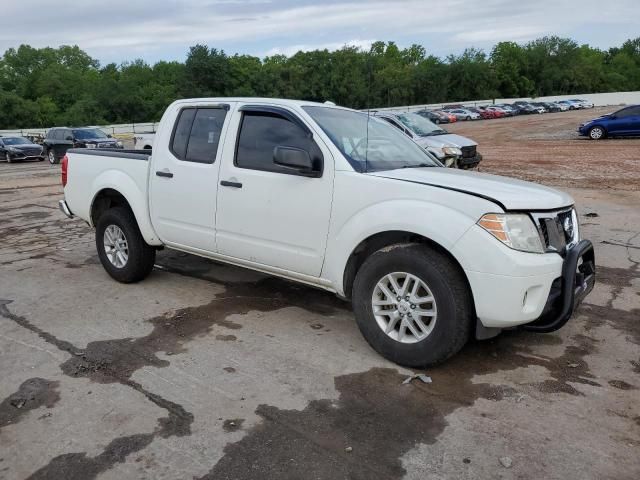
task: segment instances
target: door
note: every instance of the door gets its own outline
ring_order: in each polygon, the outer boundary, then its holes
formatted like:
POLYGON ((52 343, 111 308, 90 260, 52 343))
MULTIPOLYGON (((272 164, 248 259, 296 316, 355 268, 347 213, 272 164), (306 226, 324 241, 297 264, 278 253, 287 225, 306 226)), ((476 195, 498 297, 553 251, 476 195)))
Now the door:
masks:
POLYGON ((623 135, 636 135, 640 133, 640 106, 631 106, 616 113, 616 118, 611 123, 614 127, 614 129, 609 129, 609 133, 623 135))
POLYGON ((235 147, 225 149, 221 168, 216 221, 216 239, 219 253, 242 260, 312 276, 320 276, 325 251, 333 191, 333 159, 328 148, 294 112, 278 107, 246 105, 235 111, 229 132, 238 132, 235 147), (307 176, 293 169, 278 165, 274 161, 275 147, 291 147, 309 152, 317 176, 307 176))
POLYGON ((150 177, 150 208, 153 224, 161 240, 167 244, 183 248, 211 252, 215 252, 215 232, 216 192, 218 181, 219 164, 218 160, 227 123, 227 116, 229 105, 214 105, 212 106, 184 107, 177 112, 176 121, 172 132, 162 132, 162 138, 170 137, 168 142, 156 142, 152 155, 150 177))

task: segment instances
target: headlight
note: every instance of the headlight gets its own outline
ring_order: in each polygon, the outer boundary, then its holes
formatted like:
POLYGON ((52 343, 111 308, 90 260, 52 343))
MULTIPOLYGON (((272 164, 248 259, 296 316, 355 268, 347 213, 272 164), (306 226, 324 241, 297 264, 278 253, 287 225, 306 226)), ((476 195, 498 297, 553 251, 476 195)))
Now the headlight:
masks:
POLYGON ((539 233, 530 217, 525 214, 486 214, 478 221, 478 225, 509 247, 516 250, 533 253, 544 253, 544 249, 540 237, 539 233))
POLYGON ((85 143, 86 148, 93 149, 97 148, 96 147, 96 144, 87 143, 86 145, 85 143))
POLYGON ((7 149, 9 152, 16 153, 18 152, 18 149, 14 147, 9 146, 8 148, 7 146, 7 149))
POLYGON ((118 148, 123 148, 123 143, 119 141, 118 142, 117 140, 116 145, 118 148))
POLYGON ((442 151, 444 155, 453 156, 460 156, 462 155, 462 151, 458 148, 454 147, 444 147, 443 146, 442 151))

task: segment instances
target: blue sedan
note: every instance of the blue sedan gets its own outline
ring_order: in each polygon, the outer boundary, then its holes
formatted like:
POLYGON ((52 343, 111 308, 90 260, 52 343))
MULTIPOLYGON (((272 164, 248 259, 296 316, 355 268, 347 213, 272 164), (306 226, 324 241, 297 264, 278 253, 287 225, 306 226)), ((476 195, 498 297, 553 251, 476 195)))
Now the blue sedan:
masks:
POLYGON ((613 113, 604 115, 589 121, 579 126, 577 131, 583 136, 587 136, 595 141, 606 137, 627 136, 640 136, 640 105, 632 105, 619 110, 613 113))

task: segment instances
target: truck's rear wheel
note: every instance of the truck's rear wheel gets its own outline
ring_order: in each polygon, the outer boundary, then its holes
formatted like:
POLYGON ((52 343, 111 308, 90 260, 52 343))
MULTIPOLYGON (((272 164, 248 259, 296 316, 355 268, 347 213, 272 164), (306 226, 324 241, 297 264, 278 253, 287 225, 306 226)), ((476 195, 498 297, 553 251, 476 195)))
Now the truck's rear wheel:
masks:
POLYGON ((122 207, 117 207, 105 211, 98 220, 96 230, 96 246, 101 263, 110 276, 121 283, 130 283, 139 281, 147 277, 152 270, 155 260, 155 249, 145 242, 140 232, 133 214, 129 209, 122 207))
POLYGON ((471 332, 473 306, 468 286, 459 269, 448 257, 422 244, 399 244, 381 249, 369 257, 358 271, 353 288, 353 305, 357 323, 364 337, 377 352, 393 362, 410 367, 424 367, 442 362, 458 352, 468 340, 471 332))

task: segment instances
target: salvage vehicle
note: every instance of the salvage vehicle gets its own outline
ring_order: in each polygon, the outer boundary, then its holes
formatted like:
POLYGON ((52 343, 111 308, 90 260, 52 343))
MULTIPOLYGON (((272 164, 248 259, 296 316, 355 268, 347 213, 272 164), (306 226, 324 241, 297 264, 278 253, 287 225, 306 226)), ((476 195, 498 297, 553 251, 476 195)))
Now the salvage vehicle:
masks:
POLYGON ((43 151, 42 146, 34 143, 27 138, 18 136, 12 137, 4 137, 0 136, 0 159, 4 160, 8 163, 17 160, 36 160, 40 161, 44 160, 43 151))
POLYGON ((477 143, 465 137, 456 134, 452 134, 423 117, 414 113, 384 111, 375 113, 375 116, 392 125, 400 130, 415 141, 419 145, 434 156, 447 167, 468 169, 477 167, 483 157, 477 150, 477 143))
POLYGON ((415 113, 422 116, 426 118, 435 124, 450 123, 448 115, 444 115, 443 112, 436 112, 424 109, 426 110, 416 111, 415 113))
POLYGON ((104 148, 123 149, 123 144, 98 128, 92 127, 71 128, 65 127, 57 127, 49 130, 43 144, 48 159, 51 164, 57 164, 69 148, 87 148, 91 149, 100 148, 104 148))
POLYGON ((506 116, 508 116, 508 114, 502 107, 494 106, 488 106, 486 107, 482 107, 487 111, 493 112, 494 118, 502 118, 506 116))
POLYGON ((455 116, 457 120, 469 121, 472 120, 477 120, 482 119, 480 115, 476 113, 466 109, 447 109, 446 112, 451 114, 455 116))
POLYGON ((565 324, 596 282, 592 243, 581 238, 573 199, 564 192, 518 180, 442 167, 441 163, 396 128, 377 117, 349 109, 303 101, 249 98, 213 98, 176 101, 168 107, 160 123, 152 152, 100 149, 70 149, 61 164, 64 198, 58 204, 67 217, 75 215, 95 228, 98 256, 109 276, 122 283, 141 281, 152 272, 157 250, 165 247, 264 272, 329 291, 351 301, 359 329, 373 348, 392 362, 418 368, 442 362, 460 350, 471 337, 486 338, 518 325, 535 332, 553 331, 565 324))
POLYGON ((578 105, 580 109, 594 108, 595 104, 592 102, 587 100, 581 99, 569 99, 569 102, 573 102, 574 104, 578 105))
POLYGON ((578 128, 579 135, 586 136, 593 140, 599 140, 607 137, 630 136, 640 136, 640 105, 633 105, 621 109, 615 112, 598 117, 580 125, 578 128))

